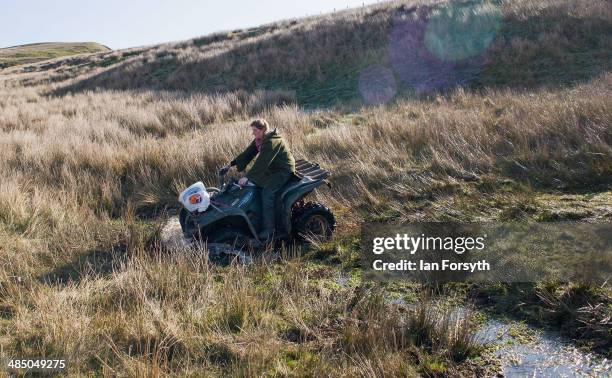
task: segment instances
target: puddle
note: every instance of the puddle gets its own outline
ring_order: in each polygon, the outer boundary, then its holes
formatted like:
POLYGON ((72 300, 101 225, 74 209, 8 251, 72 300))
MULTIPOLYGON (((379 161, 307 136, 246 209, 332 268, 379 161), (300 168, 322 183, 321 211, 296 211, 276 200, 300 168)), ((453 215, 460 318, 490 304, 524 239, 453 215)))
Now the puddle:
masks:
POLYGON ((498 345, 499 347, 495 353, 501 360, 502 370, 505 377, 592 377, 611 376, 612 368, 612 362, 604 358, 598 357, 590 353, 581 351, 564 340, 558 334, 527 328, 530 340, 521 342, 509 334, 511 324, 497 320, 489 320, 477 334, 477 338, 484 343, 498 345))
POLYGON ((340 271, 337 275, 335 282, 340 286, 344 288, 346 288, 348 285, 350 278, 349 276, 341 272, 340 271))
MULTIPOLYGON (((503 376, 508 377, 612 377, 612 361, 579 349, 574 346, 557 333, 541 330, 518 323, 489 319, 476 334, 476 340, 482 343, 496 346, 495 355, 500 358, 503 376), (512 332, 513 327, 525 328, 518 332, 527 334, 524 338, 517 335, 520 339, 511 335, 517 332, 512 332)), ((451 316, 465 317, 470 310, 459 305, 453 310, 451 316)), ((390 303, 408 308, 414 308, 415 304, 407 304, 403 298, 390 299, 390 303)))

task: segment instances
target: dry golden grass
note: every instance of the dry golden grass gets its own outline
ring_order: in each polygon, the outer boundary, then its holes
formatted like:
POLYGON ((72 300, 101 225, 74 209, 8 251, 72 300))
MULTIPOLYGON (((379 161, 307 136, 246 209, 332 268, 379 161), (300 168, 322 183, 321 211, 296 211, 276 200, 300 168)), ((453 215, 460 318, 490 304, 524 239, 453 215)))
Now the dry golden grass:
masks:
MULTIPOLYGON (((362 351, 355 357, 334 357, 332 341, 348 331, 351 340, 358 336, 384 347, 366 328, 319 328, 318 320, 345 316, 350 289, 317 294, 317 281, 305 276, 298 262, 286 263, 295 270, 265 291, 256 283, 262 276, 233 267, 224 273, 212 273, 199 255, 167 255, 151 247, 155 229, 146 222, 167 207, 175 207, 178 190, 199 179, 213 185, 215 170, 240 150, 248 140, 248 112, 235 115, 237 119, 211 123, 200 119, 208 105, 201 97, 175 98, 168 94, 90 93, 48 99, 38 93, 42 88, 3 89, 0 98, 2 110, 0 148, 0 259, 2 263, 2 305, 5 312, 3 348, 17 355, 68 355, 76 372, 90 369, 132 375, 195 371, 202 368, 256 375, 273 366, 280 372, 288 370, 285 353, 294 353, 302 372, 331 373, 340 362, 353 372, 366 368, 373 372, 408 368, 399 356, 396 364, 382 366, 362 351), (280 326, 308 341, 307 347, 275 335, 280 326), (58 279, 73 283, 48 285, 58 279), (211 277, 224 276, 221 286, 211 277)), ((459 90, 435 101, 403 100, 389 107, 364 108, 355 115, 327 111, 305 112, 294 106, 274 107, 259 113, 280 127, 296 154, 319 162, 332 171, 333 191, 319 194, 340 215, 340 234, 349 233, 361 218, 392 211, 408 219, 474 219, 466 209, 443 201, 447 193, 460 192, 463 180, 490 180, 495 188, 504 178, 549 188, 557 179, 574 188, 609 183, 612 112, 609 105, 611 78, 608 74, 597 81, 570 89, 523 94, 508 89, 480 95, 459 90), (414 212, 404 206, 421 198, 433 198, 430 209, 414 212)), ((495 219, 496 209, 484 207, 479 215, 495 219)), ((383 332, 395 332, 388 319, 383 321, 383 332)), ((405 350, 405 346, 387 352, 392 356, 405 350)), ((344 344, 348 354, 355 343, 344 344)))
MULTIPOLYGON (((365 51, 378 42, 370 27, 383 29, 392 16, 379 10, 401 6, 395 3, 354 12, 268 26, 232 36, 217 36, 153 48, 67 59, 1 71, 0 81, 0 347, 11 356, 67 356, 73 375, 93 370, 106 375, 197 375, 206 370, 212 375, 409 375, 434 373, 441 365, 451 375, 474 349, 472 327, 451 329, 470 323, 468 319, 449 315, 436 320, 425 302, 406 318, 378 292, 334 284, 335 269, 319 269, 300 259, 271 263, 262 261, 249 268, 208 266, 203 251, 168 252, 160 248, 158 230, 166 212, 177 208, 176 196, 185 186, 199 180, 214 185, 216 170, 245 146, 249 139, 248 119, 262 115, 285 136, 295 154, 319 163, 332 172, 332 190, 315 194, 331 206, 340 220, 337 253, 351 255, 342 247, 343 238, 354 234, 362 219, 411 220, 502 220, 526 214, 533 191, 554 189, 591 191, 609 189, 612 172, 612 106, 612 74, 604 72, 573 86, 522 90, 509 85, 473 91, 462 87, 427 97, 401 97, 387 105, 303 110, 296 88, 282 86, 272 90, 244 91, 236 84, 248 76, 247 88, 280 65, 298 76, 318 68, 312 60, 325 61, 302 50, 290 63, 278 53, 285 42, 301 49, 302 38, 328 41, 328 62, 336 58, 334 48, 350 33, 372 37, 361 42, 365 51), (240 65, 240 76, 224 76, 221 93, 193 92, 202 74, 218 65, 224 67, 243 55, 260 63, 240 65), (147 75, 163 66, 173 53, 180 69, 157 82, 147 75), (181 88, 191 92, 142 90, 146 87, 181 88), (87 90, 106 86, 114 90, 87 90), (59 94, 68 87, 75 93, 59 94), (336 39, 326 39, 331 29, 336 39), (265 47, 261 56, 252 52, 265 47)), ((607 2, 541 2, 523 1, 504 4, 505 17, 520 19, 555 12, 566 22, 572 17, 591 20, 594 30, 610 14, 607 2)), ((526 38, 495 45, 503 59, 527 59, 526 38)), ((559 28, 539 43, 548 44, 566 31, 559 28)), ((600 35, 602 46, 610 40, 600 35)))

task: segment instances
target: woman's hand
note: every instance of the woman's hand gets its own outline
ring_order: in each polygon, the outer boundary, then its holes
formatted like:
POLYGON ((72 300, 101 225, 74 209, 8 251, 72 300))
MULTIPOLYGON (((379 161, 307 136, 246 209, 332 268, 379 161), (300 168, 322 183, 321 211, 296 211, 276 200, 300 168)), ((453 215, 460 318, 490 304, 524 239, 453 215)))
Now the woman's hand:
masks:
POLYGON ((248 178, 244 177, 243 177, 239 179, 238 184, 241 186, 245 186, 248 182, 248 178))
POLYGON ((221 175, 225 175, 231 168, 231 163, 228 163, 219 170, 219 174, 221 175))

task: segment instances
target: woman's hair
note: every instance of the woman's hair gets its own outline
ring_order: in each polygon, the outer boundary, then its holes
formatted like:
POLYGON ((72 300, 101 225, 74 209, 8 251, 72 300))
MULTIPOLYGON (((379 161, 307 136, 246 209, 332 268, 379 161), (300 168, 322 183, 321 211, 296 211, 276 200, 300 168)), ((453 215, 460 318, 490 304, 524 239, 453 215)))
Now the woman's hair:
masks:
POLYGON ((256 119, 250 123, 250 126, 255 127, 260 130, 262 130, 267 131, 269 127, 268 122, 264 119, 256 119))

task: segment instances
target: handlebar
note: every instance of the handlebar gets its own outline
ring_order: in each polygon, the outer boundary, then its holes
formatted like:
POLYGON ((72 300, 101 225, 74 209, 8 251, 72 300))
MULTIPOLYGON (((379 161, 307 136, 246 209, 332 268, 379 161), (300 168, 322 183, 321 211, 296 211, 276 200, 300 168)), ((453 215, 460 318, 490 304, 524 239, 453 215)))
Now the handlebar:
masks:
POLYGON ((218 173, 219 176, 225 176, 231 167, 224 167, 220 169, 218 173))
MULTIPOLYGON (((218 172, 218 176, 219 180, 218 182, 218 186, 221 192, 222 192, 226 189, 225 177, 231 167, 222 167, 218 172)), ((255 186, 255 184, 249 181, 245 186, 255 186)), ((237 184, 235 182, 234 185, 239 187, 241 188, 243 187, 237 184)))
POLYGON ((227 167, 223 167, 225 168, 221 168, 218 172, 219 179, 218 184, 218 186, 221 192, 223 192, 225 188, 225 176, 229 170, 231 168, 227 167))

